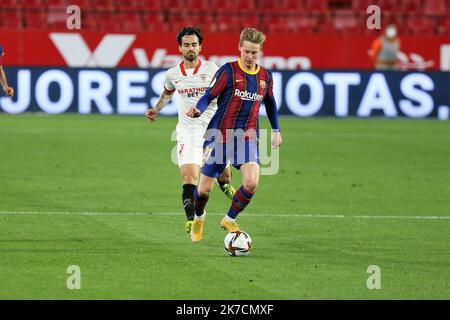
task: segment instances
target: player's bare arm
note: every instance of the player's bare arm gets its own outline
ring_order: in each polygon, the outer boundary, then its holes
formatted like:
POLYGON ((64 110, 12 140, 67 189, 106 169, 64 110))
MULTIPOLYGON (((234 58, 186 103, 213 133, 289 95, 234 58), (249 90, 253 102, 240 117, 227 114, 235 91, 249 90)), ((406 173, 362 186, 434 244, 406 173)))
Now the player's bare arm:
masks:
POLYGON ((2 66, 0 64, 0 83, 6 95, 10 97, 13 96, 14 92, 14 89, 8 85, 6 75, 4 71, 2 66))
POLYGON ((174 92, 168 92, 164 90, 161 95, 157 103, 154 108, 151 108, 146 111, 145 115, 149 122, 154 122, 161 109, 162 109, 168 104, 172 97, 174 92))

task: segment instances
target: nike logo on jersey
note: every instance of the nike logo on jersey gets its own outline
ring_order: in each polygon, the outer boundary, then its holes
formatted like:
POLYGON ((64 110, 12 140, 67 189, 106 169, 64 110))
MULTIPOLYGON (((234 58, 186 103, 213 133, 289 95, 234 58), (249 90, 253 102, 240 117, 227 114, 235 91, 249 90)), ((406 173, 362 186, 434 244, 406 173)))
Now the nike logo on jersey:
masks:
POLYGON ((236 78, 236 83, 238 83, 244 81, 244 79, 239 79, 241 80, 237 79, 236 78))

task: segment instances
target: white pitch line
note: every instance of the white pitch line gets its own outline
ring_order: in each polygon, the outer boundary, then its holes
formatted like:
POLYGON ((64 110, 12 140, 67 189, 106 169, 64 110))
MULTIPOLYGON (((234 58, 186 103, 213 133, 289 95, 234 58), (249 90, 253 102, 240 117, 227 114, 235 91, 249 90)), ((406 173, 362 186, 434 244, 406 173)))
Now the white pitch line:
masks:
MULTIPOLYGON (((24 212, 16 211, 0 211, 0 214, 7 214, 28 215, 103 215, 107 216, 114 215, 151 215, 154 213, 133 212, 135 213, 129 212, 56 212, 44 211, 40 212, 34 211, 22 211, 24 212)), ((178 215, 178 213, 173 213, 173 215, 178 215)))
POLYGON ((363 216, 352 216, 352 218, 369 219, 401 219, 430 220, 449 220, 450 216, 381 216, 367 216, 361 215, 363 216))
MULTIPOLYGON (((412 216, 404 215, 406 216, 390 215, 358 215, 354 216, 350 215, 325 215, 317 214, 319 215, 309 214, 271 214, 265 213, 257 214, 245 213, 245 216, 260 217, 289 217, 304 218, 341 219, 345 218, 360 219, 383 219, 402 220, 406 219, 417 220, 450 220, 450 216, 412 216)), ((40 212, 36 211, 0 211, 0 215, 85 215, 100 216, 137 215, 141 216, 143 215, 150 216, 154 215, 165 216, 183 216, 185 213, 175 212, 134 212, 58 212, 44 211, 40 212)), ((223 215, 225 213, 207 213, 208 215, 219 216, 223 215)))
POLYGON ((343 215, 323 215, 303 214, 267 214, 263 213, 261 214, 246 214, 246 215, 254 217, 260 216, 261 217, 290 217, 309 218, 335 218, 340 219, 346 217, 343 215))

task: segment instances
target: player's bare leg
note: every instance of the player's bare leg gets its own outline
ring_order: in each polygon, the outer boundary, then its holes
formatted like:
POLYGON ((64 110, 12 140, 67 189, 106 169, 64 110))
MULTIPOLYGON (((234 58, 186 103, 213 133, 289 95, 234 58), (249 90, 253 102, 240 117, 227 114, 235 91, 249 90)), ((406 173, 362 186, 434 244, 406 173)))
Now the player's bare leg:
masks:
POLYGON ((201 173, 199 183, 194 195, 195 199, 194 205, 194 209, 195 217, 193 221, 191 232, 191 240, 196 243, 202 239, 203 231, 204 224, 206 215, 205 208, 207 202, 209 198, 209 195, 213 188, 216 179, 205 175, 201 173))
POLYGON ((238 214, 243 211, 248 204, 255 193, 259 182, 260 166, 255 162, 250 162, 242 165, 240 168, 242 176, 242 180, 243 184, 236 192, 233 198, 231 206, 226 216, 222 219, 221 224, 222 228, 226 229, 230 232, 239 231, 240 229, 238 225, 235 220, 238 214))
POLYGON ((198 182, 200 167, 195 164, 185 164, 180 167, 180 173, 182 178, 183 188, 182 197, 182 201, 186 216, 187 220, 185 227, 185 231, 189 234, 191 230, 194 217, 194 192, 198 182))
POLYGON ((230 166, 228 165, 222 173, 222 175, 216 179, 217 184, 223 193, 230 199, 232 199, 235 193, 235 190, 231 183, 232 178, 230 166))
POLYGON ((256 191, 259 182, 260 168, 259 164, 255 162, 250 162, 242 165, 240 168, 242 176, 243 185, 244 189, 250 193, 254 194, 256 191))

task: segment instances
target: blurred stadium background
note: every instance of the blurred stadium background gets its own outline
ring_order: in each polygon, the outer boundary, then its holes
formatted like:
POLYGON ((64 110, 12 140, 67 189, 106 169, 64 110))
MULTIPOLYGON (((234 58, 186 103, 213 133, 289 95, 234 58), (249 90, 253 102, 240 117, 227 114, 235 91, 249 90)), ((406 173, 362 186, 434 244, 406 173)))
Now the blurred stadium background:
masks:
MULTIPOLYGON (((0 299, 122 298, 139 299, 450 299, 449 260, 450 129, 448 124, 450 100, 450 0, 160 0, 0 0, 0 44, 4 47, 3 67, 16 95, 11 99, 0 93, 0 299), (174 142, 169 140, 176 123, 176 99, 163 110, 164 116, 150 126, 142 115, 157 100, 163 85, 165 71, 180 62, 175 33, 185 25, 200 25, 205 35, 202 56, 220 65, 236 58, 239 33, 243 27, 257 27, 268 34, 260 63, 273 71, 284 144, 280 151, 280 170, 276 176, 263 176, 255 199, 239 220, 254 240, 254 252, 246 259, 235 260, 227 257, 221 245, 225 234, 217 230, 221 216, 230 203, 216 191, 210 201, 204 241, 195 247, 183 232, 184 220, 180 198, 180 180, 177 166, 169 161, 174 142), (401 42, 397 71, 376 71, 368 53, 374 41, 390 23, 396 24, 401 42), (382 290, 369 290, 366 284, 369 265, 379 265, 382 272, 382 290), (67 290, 68 265, 80 265, 82 276, 82 290, 67 290), (67 30, 67 6, 75 4, 81 8, 81 29, 67 30), (368 5, 381 7, 381 30, 367 29, 368 5), (194 289, 190 270, 198 270, 200 264, 205 270, 194 289)), ((239 185, 239 172, 234 171, 235 186, 239 185)), ((269 126, 264 118, 261 127, 269 126)))
MULTIPOLYGON (((236 41, 243 27, 257 27, 267 33, 268 37, 260 63, 276 72, 275 91, 281 114, 304 116, 322 115, 436 117, 447 119, 449 111, 448 73, 418 74, 418 72, 450 71, 450 0, 425 1, 421 0, 283 0, 279 1, 233 0, 228 1, 184 0, 74 1, 81 8, 81 29, 67 30, 66 21, 69 15, 66 11, 70 1, 58 0, 3 0, 0 5, 0 39, 5 51, 3 60, 10 82, 16 89, 20 104, 0 98, 0 109, 9 113, 20 113, 26 111, 99 113, 142 114, 162 89, 162 71, 179 63, 180 58, 175 38, 178 31, 185 25, 199 25, 206 36, 202 56, 220 65, 237 57, 236 41), (397 65, 399 70, 413 73, 373 75, 374 64, 369 55, 374 41, 390 23, 397 25, 400 42, 397 65), (380 7, 381 29, 369 29, 366 22, 372 14, 366 10, 372 3, 380 7), (72 68, 109 68, 96 74, 71 69, 72 68), (124 75, 130 80, 124 80, 118 72, 121 68, 141 69, 124 75), (126 92, 128 97, 117 99, 118 92, 126 92), (297 74, 297 70, 309 70, 313 73, 297 74), (101 90, 108 97, 102 100, 99 96, 101 90), (21 67, 33 67, 20 72, 21 67), (135 87, 137 91, 131 92, 129 87, 135 87)), ((172 116, 177 108, 173 104, 163 112, 172 116)))
POLYGON ((187 24, 198 24, 205 32, 239 32, 245 25, 251 25, 269 33, 286 34, 314 34, 331 35, 351 32, 353 34, 368 34, 373 32, 361 27, 365 24, 367 7, 372 4, 381 6, 383 15, 383 24, 392 23, 399 25, 403 34, 411 34, 421 36, 450 35, 450 2, 446 0, 425 1, 421 0, 284 0, 277 1, 263 0, 130 0, 117 1, 111 0, 79 0, 75 1, 57 0, 3 0, 1 4, 1 30, 21 30, 26 31, 37 30, 66 31, 66 17, 65 10, 69 4, 77 4, 83 11, 83 29, 91 31, 122 32, 175 32, 187 24))

